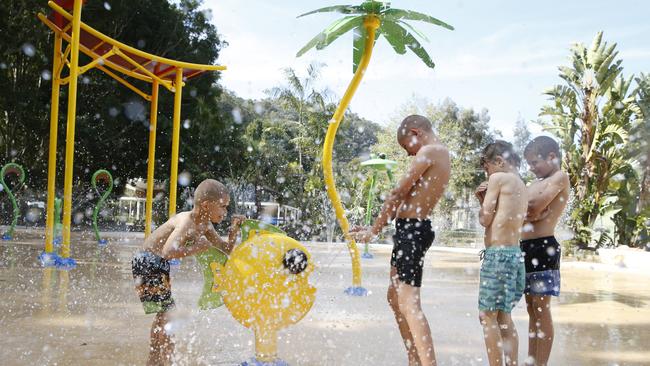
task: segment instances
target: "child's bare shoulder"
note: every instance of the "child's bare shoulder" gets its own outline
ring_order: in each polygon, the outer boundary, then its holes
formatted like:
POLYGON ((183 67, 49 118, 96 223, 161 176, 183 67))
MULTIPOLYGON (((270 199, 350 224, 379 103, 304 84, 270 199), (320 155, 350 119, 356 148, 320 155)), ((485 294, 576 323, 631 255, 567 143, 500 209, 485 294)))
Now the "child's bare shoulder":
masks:
POLYGON ((556 171, 551 177, 554 181, 555 179, 559 184, 564 185, 566 184, 568 187, 569 181, 569 175, 565 172, 561 170, 556 171))
POLYGON ((500 184, 508 180, 511 177, 508 177, 509 173, 501 172, 495 172, 490 175, 488 179, 488 183, 496 183, 500 184))
POLYGON ((442 144, 429 144, 431 145, 426 145, 421 148, 417 155, 425 159, 429 159, 429 162, 433 164, 449 158, 449 152, 446 146, 442 144))

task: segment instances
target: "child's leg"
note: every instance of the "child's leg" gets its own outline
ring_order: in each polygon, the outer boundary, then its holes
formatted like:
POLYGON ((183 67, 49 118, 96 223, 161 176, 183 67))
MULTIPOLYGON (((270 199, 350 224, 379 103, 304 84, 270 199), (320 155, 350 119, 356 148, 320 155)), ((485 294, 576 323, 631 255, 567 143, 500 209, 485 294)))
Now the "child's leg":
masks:
POLYGON ((527 311, 529 316, 528 335, 528 355, 529 359, 535 360, 537 349, 537 342, 538 322, 534 308, 532 295, 526 294, 525 296, 527 307, 527 311))
POLYGON ((397 269, 392 265, 390 275, 390 281, 387 294, 387 300, 395 316, 401 336, 407 349, 409 364, 410 366, 421 365, 420 359, 418 357, 417 350, 414 343, 412 335, 407 322, 400 312, 397 292, 398 282, 397 269))
POLYGON ((174 349, 174 345, 169 335, 165 329, 165 325, 170 321, 167 312, 160 312, 155 315, 151 330, 151 339, 149 359, 147 365, 151 366, 156 365, 171 365, 172 358, 174 349))
POLYGON ((499 366, 503 365, 503 358, 502 341, 497 316, 497 311, 480 311, 479 314, 480 321, 483 329, 485 343, 488 356, 489 366, 499 366))
POLYGON ((544 296, 531 296, 532 300, 532 309, 535 316, 535 320, 537 327, 535 334, 536 344, 536 348, 533 356, 535 360, 535 365, 540 366, 546 366, 550 357, 554 336, 554 330, 551 313, 550 304, 551 296, 546 295, 544 296))
POLYGON ((511 318, 511 314, 499 311, 497 318, 500 328, 500 332, 505 361, 505 366, 518 366, 518 334, 515 326, 511 318))
POLYGON ((399 306, 399 310, 401 314, 406 321, 410 330, 415 347, 420 361, 420 365, 425 366, 436 365, 435 353, 429 324, 421 308, 420 297, 420 288, 406 284, 398 280, 397 294, 399 306))

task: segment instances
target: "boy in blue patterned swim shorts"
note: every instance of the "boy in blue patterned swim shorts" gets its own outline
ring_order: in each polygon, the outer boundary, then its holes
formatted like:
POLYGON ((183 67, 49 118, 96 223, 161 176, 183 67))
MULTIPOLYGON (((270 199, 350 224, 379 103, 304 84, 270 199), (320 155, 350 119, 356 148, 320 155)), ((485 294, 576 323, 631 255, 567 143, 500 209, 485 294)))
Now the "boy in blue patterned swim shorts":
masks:
POLYGON ((479 315, 482 326, 490 366, 511 365, 518 365, 518 336, 510 315, 513 308, 522 297, 525 283, 525 271, 522 254, 519 246, 520 232, 527 210, 526 187, 516 171, 521 161, 513 150, 512 145, 506 141, 497 140, 484 148, 481 158, 481 164, 488 176, 488 181, 481 184, 475 193, 481 205, 479 213, 479 222, 485 229, 484 243, 486 248, 482 254, 483 261, 480 272, 479 302, 479 315))

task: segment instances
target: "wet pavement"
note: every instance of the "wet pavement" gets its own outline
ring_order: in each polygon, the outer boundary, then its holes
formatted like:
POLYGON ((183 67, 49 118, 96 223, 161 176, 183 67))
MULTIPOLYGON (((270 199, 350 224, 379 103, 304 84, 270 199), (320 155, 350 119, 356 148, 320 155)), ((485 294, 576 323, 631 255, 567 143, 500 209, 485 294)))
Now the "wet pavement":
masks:
MULTIPOLYGON (((76 269, 65 271, 40 267, 36 257, 44 249, 39 231, 20 235, 13 241, 0 243, 0 365, 143 365, 146 360, 152 315, 145 315, 132 286, 129 262, 141 239, 135 234, 118 235, 110 239, 107 247, 99 248, 90 236, 73 235, 72 257, 79 261, 76 269)), ((373 248, 375 259, 363 260, 364 284, 371 294, 367 297, 349 297, 342 293, 351 278, 350 263, 345 245, 308 244, 317 266, 310 282, 318 288, 316 303, 311 311, 300 323, 280 333, 279 354, 292 365, 407 365, 406 356, 392 315, 385 299, 389 267, 389 247, 373 248)), ((564 261, 562 271, 562 294, 552 304, 557 333, 550 365, 650 365, 650 275, 602 266, 564 261)), ((422 291, 424 309, 432 329, 439 365, 487 365, 477 308, 479 262, 476 253, 454 252, 435 248, 428 253, 422 291)), ((194 258, 187 258, 172 270, 173 293, 178 308, 171 326, 177 345, 177 365, 235 365, 253 356, 253 334, 232 318, 225 307, 201 312, 196 305, 204 281, 194 258)), ((523 299, 512 312, 520 337, 520 361, 524 361, 527 350, 527 315, 523 299)))

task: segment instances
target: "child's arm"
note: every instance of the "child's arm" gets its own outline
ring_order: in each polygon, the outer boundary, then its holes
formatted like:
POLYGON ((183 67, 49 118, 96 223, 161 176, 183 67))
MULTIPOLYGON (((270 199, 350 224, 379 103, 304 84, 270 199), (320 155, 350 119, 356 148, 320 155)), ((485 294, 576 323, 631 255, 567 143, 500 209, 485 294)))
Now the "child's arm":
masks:
POLYGON ((540 221, 548 217, 551 212, 550 208, 546 207, 548 208, 545 209, 540 213, 536 216, 532 217, 527 214, 526 219, 525 217, 525 222, 529 222, 531 223, 540 221))
POLYGON ((486 228, 490 226, 493 220, 495 215, 500 191, 501 185, 500 179, 498 177, 499 174, 492 174, 488 181, 487 190, 485 191, 484 198, 481 203, 481 208, 479 211, 479 223, 486 228))
POLYGON ((204 251, 210 247, 210 242, 202 237, 196 242, 188 242, 188 236, 186 230, 182 227, 177 227, 170 235, 167 239, 163 247, 162 256, 167 259, 177 258, 181 258, 195 254, 195 253, 204 251))
POLYGON ((422 177, 423 173, 435 162, 428 156, 427 151, 428 147, 424 147, 418 152, 405 175, 400 180, 395 188, 391 191, 388 197, 385 201, 380 212, 371 229, 371 235, 378 235, 389 220, 395 217, 397 210, 418 180, 422 177))
POLYGON ((231 252, 234 247, 241 224, 245 218, 244 216, 234 215, 231 219, 231 225, 229 231, 228 242, 224 241, 212 227, 207 230, 205 234, 206 237, 209 242, 223 252, 227 254, 231 252))
POLYGON ((530 192, 533 194, 529 194, 527 216, 527 221, 537 221, 543 219, 542 215, 549 205, 557 196, 561 192, 568 187, 569 183, 568 175, 562 172, 559 172, 546 179, 546 181, 541 183, 543 188, 540 192, 530 192))

